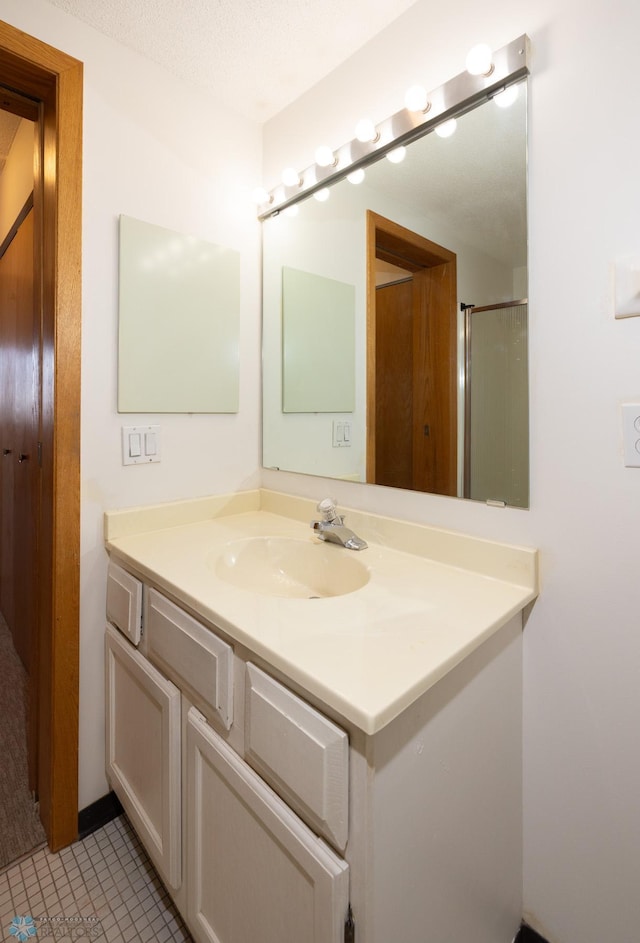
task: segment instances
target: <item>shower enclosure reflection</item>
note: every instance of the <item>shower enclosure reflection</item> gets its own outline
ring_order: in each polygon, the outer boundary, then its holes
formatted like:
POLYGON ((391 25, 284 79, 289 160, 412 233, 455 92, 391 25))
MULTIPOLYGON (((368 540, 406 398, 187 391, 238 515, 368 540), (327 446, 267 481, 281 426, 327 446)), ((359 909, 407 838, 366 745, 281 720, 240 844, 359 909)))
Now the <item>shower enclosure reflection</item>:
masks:
POLYGON ((480 500, 494 500, 497 494, 506 505, 527 508, 529 485, 528 361, 528 304, 525 300, 491 306, 478 307, 464 305, 465 370, 464 375, 464 497, 480 500))

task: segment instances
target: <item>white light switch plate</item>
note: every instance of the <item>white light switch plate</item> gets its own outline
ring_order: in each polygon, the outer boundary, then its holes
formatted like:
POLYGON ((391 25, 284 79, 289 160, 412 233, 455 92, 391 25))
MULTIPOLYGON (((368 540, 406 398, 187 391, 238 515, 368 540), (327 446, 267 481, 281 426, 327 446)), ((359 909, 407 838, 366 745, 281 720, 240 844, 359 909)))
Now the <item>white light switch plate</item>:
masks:
POLYGON ((150 426, 122 426, 122 465, 139 464, 146 464, 154 462, 160 462, 161 455, 160 444, 160 426, 155 424, 150 426))
POLYGON ((640 404, 622 404, 622 411, 623 433, 624 457, 624 464, 628 467, 640 467, 640 404))
POLYGON ((352 431, 352 422, 347 420, 334 420, 332 428, 332 444, 334 448, 345 447, 351 447, 352 431))
POLYGON ((640 316, 640 255, 626 257, 615 262, 615 319, 640 316))

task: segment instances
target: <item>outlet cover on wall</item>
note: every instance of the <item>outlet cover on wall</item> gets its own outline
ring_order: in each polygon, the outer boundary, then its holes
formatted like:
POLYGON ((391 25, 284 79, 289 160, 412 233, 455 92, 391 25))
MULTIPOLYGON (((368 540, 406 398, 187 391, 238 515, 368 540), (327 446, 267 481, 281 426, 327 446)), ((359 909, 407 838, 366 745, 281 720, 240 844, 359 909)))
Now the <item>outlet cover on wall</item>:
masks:
POLYGON ((625 467, 640 467, 640 404, 622 404, 622 411, 624 460, 625 467))

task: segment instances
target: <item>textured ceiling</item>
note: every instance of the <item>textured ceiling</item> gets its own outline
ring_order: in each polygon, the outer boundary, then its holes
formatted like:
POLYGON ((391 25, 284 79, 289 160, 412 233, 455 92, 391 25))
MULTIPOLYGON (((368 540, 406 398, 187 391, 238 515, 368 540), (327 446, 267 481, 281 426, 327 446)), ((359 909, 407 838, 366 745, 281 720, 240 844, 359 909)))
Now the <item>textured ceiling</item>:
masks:
POLYGON ((52 4, 209 92, 220 102, 259 122, 269 119, 335 68, 411 6, 414 0, 247 0, 104 0, 47 0, 52 4))

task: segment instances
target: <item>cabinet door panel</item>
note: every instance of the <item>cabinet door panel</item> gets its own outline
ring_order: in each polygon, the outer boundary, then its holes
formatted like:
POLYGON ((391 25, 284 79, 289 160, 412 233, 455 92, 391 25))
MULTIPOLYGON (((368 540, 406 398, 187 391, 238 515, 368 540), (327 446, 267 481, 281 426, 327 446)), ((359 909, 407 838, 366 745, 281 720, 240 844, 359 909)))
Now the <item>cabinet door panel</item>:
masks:
POLYGON ((174 890, 181 885, 181 744, 180 733, 181 699, 179 690, 138 653, 112 626, 108 625, 106 632, 106 712, 107 716, 106 755, 107 777, 161 876, 174 890))
POLYGON ((191 931, 200 943, 341 943, 349 898, 349 866, 330 850, 207 724, 203 716, 192 707, 187 720, 187 798, 188 916, 191 931))

